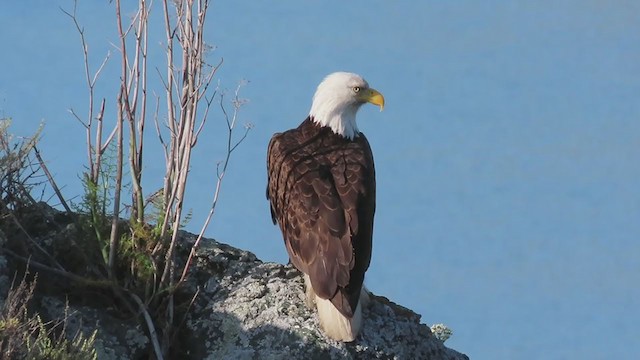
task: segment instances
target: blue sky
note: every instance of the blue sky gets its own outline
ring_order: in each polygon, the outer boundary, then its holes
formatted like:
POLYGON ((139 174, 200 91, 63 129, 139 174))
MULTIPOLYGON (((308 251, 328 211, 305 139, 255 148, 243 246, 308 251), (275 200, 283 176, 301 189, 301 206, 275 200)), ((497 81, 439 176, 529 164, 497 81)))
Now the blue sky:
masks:
MULTIPOLYGON (((268 139, 275 132, 294 127, 306 116, 315 87, 326 74, 339 70, 357 71, 386 96, 386 109, 381 114, 372 105, 359 111, 359 128, 367 134, 375 154, 378 182, 378 197, 373 258, 366 282, 372 290, 420 313, 426 323, 444 322, 455 331, 447 344, 477 359, 583 359, 631 358, 639 354, 640 290, 640 162, 640 3, 629 1, 455 1, 392 2, 288 1, 268 2, 215 0, 209 17, 208 40, 217 48, 208 59, 225 58, 218 77, 223 88, 233 89, 242 78, 250 81, 241 94, 251 101, 243 108, 240 121, 255 124, 246 142, 237 150, 225 181, 220 206, 207 235, 255 253, 264 260, 286 262, 287 257, 278 229, 271 224, 265 193, 265 156, 268 139)), ((0 21, 4 29, 0 44, 0 112, 14 119, 13 132, 29 136, 43 120, 45 125, 41 149, 67 198, 81 194, 79 178, 85 159, 83 128, 66 112, 71 107, 84 114, 86 97, 79 40, 71 22, 58 8, 72 8, 72 1, 39 1, 0 4, 0 21)), ((216 162, 223 158, 220 115, 214 113, 195 153, 187 204, 195 213, 187 229, 197 231, 207 213, 214 188, 216 162)), ((80 1, 79 16, 86 29, 94 69, 115 40, 114 9, 106 1, 80 1)), ((148 141, 144 184, 150 193, 161 185, 163 160, 158 142, 148 141)), ((115 53, 98 88, 99 94, 114 104, 119 68, 115 53)), ((161 55, 162 47, 157 43, 151 54, 161 55)))

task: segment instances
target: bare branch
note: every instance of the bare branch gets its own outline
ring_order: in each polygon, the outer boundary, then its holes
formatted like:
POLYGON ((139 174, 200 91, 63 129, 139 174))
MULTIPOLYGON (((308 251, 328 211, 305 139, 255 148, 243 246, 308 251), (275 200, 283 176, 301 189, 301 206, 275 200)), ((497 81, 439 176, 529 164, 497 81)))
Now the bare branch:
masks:
MULTIPOLYGON (((91 164, 93 168, 93 172, 91 174, 91 179, 96 185, 98 179, 101 167, 101 160, 103 152, 101 144, 102 140, 103 123, 103 119, 105 107, 105 100, 103 97, 101 104, 101 108, 96 119, 98 123, 96 134, 96 142, 95 149, 96 155, 95 160, 95 164, 91 164)), ((90 148, 89 151, 93 151, 90 148)), ((93 95, 90 96, 93 97, 93 95)))
MULTIPOLYGON (((89 280, 84 278, 80 276, 67 271, 62 268, 54 268, 33 260, 30 258, 25 258, 10 250, 5 248, 3 251, 13 258, 21 261, 28 265, 29 267, 33 267, 42 270, 64 277, 70 280, 83 284, 89 283, 89 280)), ((102 282, 92 282, 92 284, 100 287, 99 284, 103 284, 102 282)), ((105 288, 112 286, 105 283, 105 288)))
MULTIPOLYGON (((144 291, 153 293, 144 299, 133 293, 129 294, 144 316, 156 358, 166 357, 175 328, 174 319, 174 291, 187 275, 194 255, 217 206, 223 180, 229 165, 231 155, 246 138, 251 127, 247 126, 242 134, 234 133, 238 118, 238 112, 244 101, 239 98, 239 84, 232 102, 234 111, 228 113, 223 102, 227 99, 211 86, 223 60, 213 67, 204 60, 209 47, 204 41, 206 15, 210 0, 161 0, 164 15, 166 67, 160 77, 165 92, 166 130, 160 123, 160 100, 157 95, 153 118, 156 132, 165 155, 165 173, 163 187, 157 196, 162 196, 162 208, 159 217, 160 236, 151 254, 147 254, 155 270, 151 283, 144 291), (227 125, 226 157, 218 166, 216 187, 209 216, 192 248, 186 267, 179 268, 175 260, 180 228, 185 217, 185 195, 190 169, 192 152, 206 123, 216 96, 220 96, 220 107, 227 125), (161 329, 162 338, 155 332, 161 329)), ((121 200, 124 152, 128 150, 133 202, 131 208, 131 221, 144 222, 143 211, 147 204, 142 194, 142 174, 144 139, 147 111, 147 89, 148 24, 152 0, 138 0, 137 10, 131 17, 123 19, 121 0, 115 0, 118 40, 114 46, 120 54, 120 86, 117 96, 117 123, 103 144, 102 131, 105 103, 103 99, 98 115, 82 122, 90 133, 95 134, 95 138, 88 138, 89 150, 93 149, 91 141, 95 141, 95 150, 89 153, 90 174, 102 173, 101 158, 112 140, 116 139, 116 170, 108 261, 109 278, 115 280, 115 269, 119 246, 118 226, 121 200), (125 146, 124 132, 128 132, 128 142, 125 146)), ((90 114, 94 114, 93 89, 109 57, 110 51, 93 76, 89 78, 88 55, 83 30, 76 21, 75 11, 66 14, 73 19, 82 40, 90 104, 90 114)), ((135 237, 140 235, 132 230, 133 246, 137 248, 135 237)))
POLYGON ((154 113, 154 122, 158 138, 162 146, 164 151, 165 161, 168 161, 168 147, 163 138, 162 135, 159 124, 158 118, 160 102, 159 96, 156 95, 156 107, 154 113))
POLYGON ((42 158, 38 149, 35 145, 34 148, 34 152, 38 161, 39 161, 40 167, 44 172, 49 182, 53 188, 58 198, 68 214, 71 214, 72 212, 61 193, 59 188, 56 183, 53 177, 49 171, 43 159, 42 158))
POLYGON ((251 124, 245 124, 245 131, 239 140, 229 149, 229 153, 232 153, 246 138, 249 132, 253 127, 253 125, 251 124))
POLYGON ((92 88, 93 87, 94 87, 103 69, 107 63, 110 57, 111 53, 110 51, 107 51, 107 54, 103 60, 99 67, 94 74, 93 78, 92 78, 90 83, 92 88))
POLYGON ((225 159, 221 162, 222 166, 222 171, 220 171, 220 162, 217 167, 217 180, 212 203, 210 210, 198 236, 194 244, 191 248, 188 258, 183 269, 182 274, 178 282, 179 285, 186 279, 193 259, 208 226, 215 213, 218 202, 223 180, 227 170, 233 151, 244 141, 252 127, 250 126, 245 126, 245 132, 237 142, 233 143, 233 133, 238 113, 244 102, 238 101, 239 97, 239 90, 245 84, 241 82, 236 89, 235 95, 233 120, 230 120, 224 106, 223 97, 221 93, 220 98, 220 105, 226 121, 228 125, 227 142, 227 149, 225 159))
MULTIPOLYGON (((120 208, 120 199, 122 184, 123 156, 123 117, 122 96, 125 91, 124 87, 121 87, 121 91, 118 96, 117 129, 118 127, 117 154, 116 183, 114 191, 113 214, 111 229, 108 264, 108 273, 111 280, 115 279, 115 271, 117 255, 119 248, 119 236, 118 225, 120 208)), ((118 4, 119 7, 119 0, 117 0, 118 4)))
MULTIPOLYGON (((4 200, 0 199, 0 203, 10 215, 14 223, 24 234, 33 246, 45 256, 57 269, 64 270, 62 266, 58 261, 33 239, 27 230, 23 226, 15 215, 8 207, 4 200)), ((5 246, 2 251, 8 251, 5 246)))
POLYGON ((82 124, 85 129, 89 129, 89 125, 84 122, 75 112, 73 109, 68 109, 68 112, 72 114, 74 117, 75 118, 82 124))
POLYGON ((108 146, 117 132, 117 126, 113 128, 113 129, 109 136, 107 138, 105 142, 100 150, 100 155, 104 154, 104 153, 108 147, 108 146))
MULTIPOLYGON (((88 47, 85 36, 84 29, 79 23, 77 17, 77 0, 74 0, 73 11, 69 12, 61 8, 62 12, 71 18, 80 37, 83 54, 85 79, 89 92, 89 98, 88 113, 86 122, 81 120, 79 116, 72 110, 69 110, 75 118, 82 123, 86 130, 87 155, 89 164, 89 171, 92 181, 97 182, 97 176, 100 166, 100 156, 99 151, 101 146, 97 144, 95 154, 98 159, 94 160, 94 152, 91 137, 94 114, 94 87, 100 75, 110 56, 110 52, 108 52, 98 69, 92 77, 89 62, 89 56, 88 47)), ((102 122, 99 120, 98 125, 97 133, 101 135, 102 129, 102 122)), ((100 117, 103 116, 101 111, 100 117)))
POLYGON ((215 97, 217 92, 214 92, 213 96, 209 99, 205 97, 206 103, 202 120, 198 128, 195 133, 191 147, 195 147, 196 144, 200 134, 203 129, 205 124, 208 117, 209 111, 214 98, 215 97))
POLYGON ((127 293, 134 301, 138 306, 145 320, 145 322, 149 331, 149 336, 151 340, 156 358, 156 359, 161 360, 164 358, 161 349, 160 345, 158 341, 157 335, 153 321, 145 305, 139 297, 135 294, 131 292, 127 291, 127 293))

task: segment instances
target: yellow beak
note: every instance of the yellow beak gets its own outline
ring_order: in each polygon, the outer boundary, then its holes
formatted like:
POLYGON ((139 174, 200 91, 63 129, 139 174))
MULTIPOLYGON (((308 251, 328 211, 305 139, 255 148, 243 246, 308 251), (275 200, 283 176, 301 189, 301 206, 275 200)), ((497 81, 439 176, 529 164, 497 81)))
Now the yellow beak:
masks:
POLYGON ((382 94, 376 90, 372 88, 371 88, 364 90, 361 94, 361 100, 368 102, 372 104, 377 105, 380 107, 381 112, 384 108, 384 98, 382 94))

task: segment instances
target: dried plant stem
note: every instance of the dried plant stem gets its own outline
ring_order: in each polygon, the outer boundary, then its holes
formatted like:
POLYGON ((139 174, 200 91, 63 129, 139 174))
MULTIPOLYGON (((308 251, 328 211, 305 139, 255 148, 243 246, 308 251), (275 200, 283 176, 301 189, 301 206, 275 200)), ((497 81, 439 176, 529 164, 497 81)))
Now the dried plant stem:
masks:
POLYGON ((175 265, 173 259, 184 206, 184 197, 191 158, 191 152, 197 141, 197 136, 208 112, 208 102, 201 125, 196 131, 198 104, 204 95, 217 68, 203 75, 204 59, 204 27, 206 11, 208 4, 208 0, 188 0, 175 2, 176 16, 176 26, 172 26, 170 20, 168 0, 163 0, 163 8, 165 12, 165 27, 167 42, 167 79, 165 86, 169 118, 168 123, 171 138, 167 154, 164 194, 165 208, 161 234, 166 234, 170 224, 172 231, 170 238, 160 243, 154 252, 159 253, 164 252, 164 266, 160 282, 163 287, 173 282, 172 276, 175 265), (181 49, 182 61, 180 73, 182 77, 180 86, 177 85, 173 53, 174 42, 176 38, 181 49), (174 90, 181 99, 178 107, 173 102, 174 90))
POLYGON ((123 150, 124 146, 123 141, 123 111, 121 103, 122 92, 118 95, 117 146, 117 167, 116 182, 114 192, 113 213, 109 245, 108 270, 109 278, 113 280, 115 279, 115 273, 117 258, 117 254, 119 247, 119 232, 118 227, 120 208, 120 199, 122 184, 123 160, 123 150))
POLYGON ((61 203, 67 213, 71 215, 72 211, 66 202, 58 186, 53 177, 49 171, 36 145, 33 149, 40 166, 40 167, 44 172, 48 180, 61 203))
MULTIPOLYGON (((205 22, 210 0, 162 0, 159 5, 163 8, 166 46, 166 72, 160 76, 164 84, 168 138, 163 139, 158 121, 159 99, 154 116, 155 125, 165 156, 165 172, 158 224, 161 233, 148 232, 145 222, 145 198, 143 192, 142 175, 145 125, 147 113, 147 60, 149 15, 154 0, 137 0, 137 9, 129 20, 123 19, 121 0, 114 0, 118 39, 116 47, 120 54, 120 84, 116 101, 116 125, 103 142, 104 98, 96 114, 94 92, 96 82, 109 56, 91 77, 88 52, 84 31, 76 19, 76 1, 72 12, 65 12, 73 21, 80 36, 85 64, 85 75, 89 94, 88 119, 82 119, 71 109, 72 114, 86 129, 89 168, 87 179, 92 191, 102 184, 112 185, 113 173, 105 180, 105 169, 111 164, 103 161, 103 155, 109 143, 116 150, 115 187, 106 189, 94 198, 106 197, 113 191, 111 227, 108 255, 103 252, 103 258, 107 258, 108 283, 113 284, 115 296, 121 298, 130 307, 135 301, 147 325, 155 358, 166 358, 176 331, 176 302, 175 291, 188 275, 193 259, 206 229, 215 213, 225 175, 233 152, 246 137, 250 128, 236 141, 233 136, 239 109, 242 103, 238 97, 239 86, 233 99, 234 113, 228 114, 225 109, 223 96, 219 97, 221 109, 227 125, 226 157, 217 167, 217 180, 210 211, 196 241, 192 246, 186 265, 180 269, 175 259, 180 230, 185 218, 185 196, 191 163, 192 150, 196 145, 218 92, 209 88, 222 60, 216 66, 205 63, 207 48, 204 40, 205 22), (118 253, 127 243, 120 244, 120 219, 123 185, 123 172, 130 171, 132 198, 130 218, 131 242, 135 251, 142 251, 144 256, 152 264, 153 274, 145 280, 147 293, 141 299, 142 289, 122 289, 118 283, 125 274, 116 274, 116 269, 124 268, 123 264, 118 265, 118 253), (148 236, 147 242, 139 241, 148 236), (147 252, 152 245, 153 251, 147 252)), ((140 257, 136 257, 128 263, 135 284, 141 271, 135 267, 140 257)), ((91 212, 107 217, 106 200, 100 208, 92 204, 91 212)), ((104 235, 95 231, 103 246, 104 235)))
POLYGON ((127 292, 128 294, 134 301, 138 306, 141 313, 142 313, 149 332, 149 336, 154 350, 155 358, 158 360, 163 360, 163 353, 160 346, 154 324, 152 319, 143 301, 135 294, 131 292, 127 292))
MULTIPOLYGON (((25 235, 31 244, 47 258, 56 268, 60 270, 64 270, 63 266, 48 252, 40 245, 37 243, 20 222, 13 212, 8 208, 4 201, 0 199, 0 203, 5 210, 10 216, 14 222, 14 223, 25 235)), ((3 251, 8 251, 7 247, 3 247, 3 251)))
POLYGON ((85 127, 86 131, 87 154, 90 178, 93 184, 98 184, 101 165, 101 158, 115 131, 115 127, 111 134, 103 144, 102 140, 103 122, 105 99, 102 100, 100 110, 96 116, 97 124, 95 131, 96 135, 95 146, 93 145, 92 138, 94 121, 95 85, 103 69, 110 57, 109 51, 92 77, 89 62, 89 53, 84 31, 83 27, 79 23, 76 16, 77 6, 77 0, 74 0, 73 12, 68 12, 63 9, 60 10, 71 18, 80 36, 83 54, 85 78, 89 94, 88 105, 88 114, 85 122, 71 109, 69 110, 74 117, 85 127))
POLYGON ((196 252, 207 228, 215 212, 218 201, 222 183, 228 167, 231 155, 238 145, 244 141, 251 127, 247 126, 244 133, 240 139, 234 143, 233 138, 233 132, 235 128, 238 112, 243 102, 239 98, 239 91, 242 85, 242 83, 236 88, 234 102, 234 112, 230 120, 224 106, 224 97, 220 95, 220 105, 227 124, 227 146, 225 159, 222 162, 222 171, 218 163, 216 186, 212 204, 206 219, 201 229, 195 242, 192 246, 187 260, 184 267, 178 285, 185 280, 196 252))

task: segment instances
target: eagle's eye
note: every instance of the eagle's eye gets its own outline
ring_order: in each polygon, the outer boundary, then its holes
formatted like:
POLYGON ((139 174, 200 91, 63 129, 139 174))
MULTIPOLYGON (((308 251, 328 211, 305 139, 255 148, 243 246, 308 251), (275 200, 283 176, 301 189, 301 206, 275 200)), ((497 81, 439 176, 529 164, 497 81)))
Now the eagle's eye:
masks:
POLYGON ((354 86, 356 87, 353 87, 353 91, 356 93, 357 93, 362 89, 358 86, 354 86))

